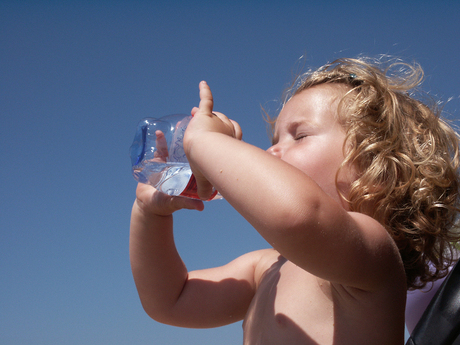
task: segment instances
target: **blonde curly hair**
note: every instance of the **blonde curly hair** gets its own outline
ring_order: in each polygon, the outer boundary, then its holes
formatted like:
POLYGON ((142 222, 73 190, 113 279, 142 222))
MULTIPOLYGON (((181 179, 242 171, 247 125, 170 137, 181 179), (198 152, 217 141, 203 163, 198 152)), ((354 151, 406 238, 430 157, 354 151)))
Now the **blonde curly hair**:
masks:
POLYGON ((351 165, 357 169, 358 177, 352 184, 347 196, 341 195, 349 204, 351 210, 367 214, 383 224, 398 246, 405 267, 408 289, 422 288, 427 283, 445 276, 456 259, 454 244, 459 241, 460 237, 456 223, 459 210, 459 141, 457 133, 440 116, 441 110, 436 103, 429 107, 412 94, 421 83, 424 70, 417 64, 407 64, 395 59, 384 62, 380 59, 359 58, 355 59, 340 59, 298 77, 286 94, 286 101, 291 97, 316 85, 336 83, 347 86, 349 90, 341 102, 339 110, 339 119, 347 134, 344 146, 345 158, 342 166, 351 165))

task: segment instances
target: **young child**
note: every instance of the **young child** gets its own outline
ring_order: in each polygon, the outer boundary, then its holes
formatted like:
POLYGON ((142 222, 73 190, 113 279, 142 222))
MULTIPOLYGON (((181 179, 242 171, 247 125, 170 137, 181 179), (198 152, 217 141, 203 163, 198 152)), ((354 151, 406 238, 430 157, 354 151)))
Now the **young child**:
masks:
POLYGON ((455 132, 425 105, 411 97, 408 92, 421 81, 422 71, 418 66, 399 64, 405 72, 399 76, 380 70, 377 65, 365 59, 342 59, 300 77, 274 123, 273 146, 265 151, 242 141, 240 127, 221 113, 214 112, 211 90, 205 82, 200 83, 200 105, 192 110, 193 117, 185 133, 184 148, 198 183, 199 196, 206 201, 214 187, 265 239, 273 248, 248 253, 221 267, 188 272, 175 247, 173 236, 173 212, 183 208, 200 210, 204 208, 202 201, 168 196, 147 185, 139 184, 131 221, 130 251, 133 274, 143 307, 152 318, 160 322, 183 327, 215 327, 243 320, 244 344, 404 344, 404 312, 407 289, 419 287, 444 275, 453 259, 449 247, 459 236, 453 231, 458 205, 458 144, 455 132), (428 270, 430 262, 436 270, 428 270))

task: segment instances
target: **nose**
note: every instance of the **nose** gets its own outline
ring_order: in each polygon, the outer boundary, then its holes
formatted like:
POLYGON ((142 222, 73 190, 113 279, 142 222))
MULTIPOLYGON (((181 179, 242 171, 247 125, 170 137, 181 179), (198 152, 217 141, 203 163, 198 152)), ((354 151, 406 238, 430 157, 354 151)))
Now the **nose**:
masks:
POLYGON ((276 144, 267 149, 267 152, 279 158, 283 157, 282 156, 282 150, 280 145, 278 144, 276 144))

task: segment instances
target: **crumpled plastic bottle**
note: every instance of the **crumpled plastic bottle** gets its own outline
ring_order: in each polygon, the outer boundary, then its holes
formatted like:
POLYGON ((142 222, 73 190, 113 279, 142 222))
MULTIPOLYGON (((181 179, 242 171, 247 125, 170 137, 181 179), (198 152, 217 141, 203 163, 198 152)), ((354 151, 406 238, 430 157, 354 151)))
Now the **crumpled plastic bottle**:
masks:
MULTIPOLYGON (((185 154, 183 147, 183 137, 188 124, 192 116, 181 114, 174 114, 156 118, 145 118, 139 122, 133 142, 130 149, 130 154, 132 166, 132 173, 135 180, 142 183, 149 184, 158 190, 169 195, 198 199, 196 182, 185 154)), ((215 189, 209 200, 213 200, 223 198, 215 189)))

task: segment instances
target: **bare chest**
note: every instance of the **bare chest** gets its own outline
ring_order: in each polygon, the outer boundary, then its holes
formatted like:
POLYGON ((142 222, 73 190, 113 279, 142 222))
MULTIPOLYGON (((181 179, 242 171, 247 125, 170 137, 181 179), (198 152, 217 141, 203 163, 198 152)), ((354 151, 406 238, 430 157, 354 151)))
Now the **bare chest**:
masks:
POLYGON ((283 259, 276 262, 266 271, 261 280, 256 294, 249 308, 243 325, 244 331, 244 344, 311 344, 326 343, 332 339, 334 327, 334 319, 333 300, 331 296, 330 284, 321 280, 283 259))
POLYGON ((244 334, 244 345, 256 345, 285 344, 295 345, 320 344, 368 344, 370 340, 376 344, 402 344, 404 339, 404 306, 392 305, 391 290, 377 293, 365 292, 353 295, 343 287, 332 284, 308 273, 282 257, 272 264, 261 277, 256 294, 248 310, 243 324, 244 334))

